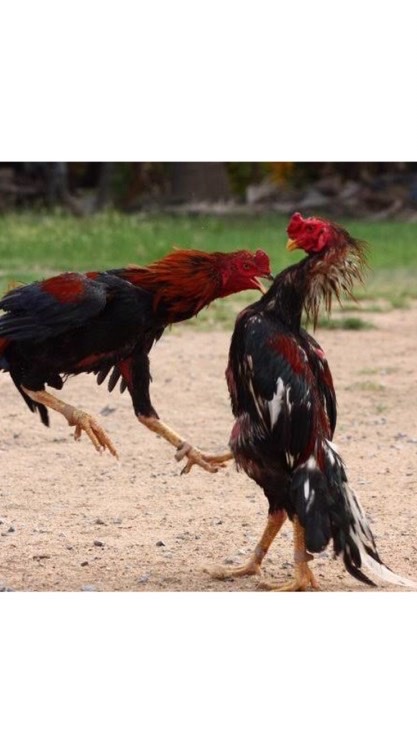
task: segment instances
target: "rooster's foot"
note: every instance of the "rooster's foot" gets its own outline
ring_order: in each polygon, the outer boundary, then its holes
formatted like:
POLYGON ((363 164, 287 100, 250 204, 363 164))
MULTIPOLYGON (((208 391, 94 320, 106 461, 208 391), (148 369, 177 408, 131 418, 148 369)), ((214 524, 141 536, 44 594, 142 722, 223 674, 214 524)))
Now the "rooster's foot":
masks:
POLYGON ((226 466, 226 462, 234 457, 229 451, 228 453, 216 455, 206 454, 193 447, 188 442, 183 442, 178 448, 174 458, 178 461, 180 461, 186 456, 188 459, 187 463, 181 471, 181 474, 185 474, 189 473, 193 465, 197 465, 211 473, 216 473, 218 469, 226 466))
POLYGON ((235 577, 261 575, 261 564, 271 544, 285 521, 286 517, 286 512, 281 510, 269 514, 266 526, 260 540, 256 546, 254 551, 246 563, 238 567, 232 568, 226 568, 219 565, 215 565, 204 568, 204 571, 209 574, 214 578, 220 580, 224 580, 235 577))
POLYGON ((225 580, 236 577, 259 575, 261 572, 260 564, 252 558, 245 564, 235 568, 226 568, 220 565, 216 565, 204 567, 203 571, 218 580, 225 580))
POLYGON ((82 410, 76 408, 72 405, 67 403, 44 390, 38 391, 34 391, 22 386, 23 392, 31 399, 37 403, 62 414, 65 418, 70 426, 75 426, 74 438, 78 441, 84 429, 97 451, 108 449, 112 455, 118 458, 117 452, 112 442, 105 432, 92 416, 82 410))
POLYGON ((83 411, 69 406, 66 406, 71 408, 64 412, 70 426, 75 426, 74 439, 79 440, 83 431, 87 434, 97 451, 101 452, 106 449, 114 456, 118 459, 118 453, 111 440, 103 429, 91 415, 83 411))
POLYGON ((259 590, 265 590, 289 592, 298 591, 305 591, 310 587, 316 590, 320 589, 319 585, 312 571, 305 561, 295 565, 295 574, 294 579, 289 582, 282 585, 277 585, 273 583, 265 582, 261 582, 257 585, 259 590))

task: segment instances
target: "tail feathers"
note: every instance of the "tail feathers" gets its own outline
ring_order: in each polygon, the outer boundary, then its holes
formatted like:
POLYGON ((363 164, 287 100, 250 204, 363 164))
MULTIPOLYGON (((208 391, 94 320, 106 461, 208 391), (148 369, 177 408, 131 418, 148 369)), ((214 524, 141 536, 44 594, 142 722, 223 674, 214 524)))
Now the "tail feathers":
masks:
POLYGON ((417 583, 408 578, 402 576, 394 572, 382 562, 374 559, 373 557, 365 552, 361 552, 362 566, 371 572, 381 580, 395 585, 417 589, 417 583))
MULTIPOLYGON (((346 482, 343 488, 343 494, 346 504, 346 508, 350 510, 351 514, 351 522, 349 528, 349 540, 355 545, 359 555, 359 562, 358 566, 368 571, 381 580, 389 583, 405 587, 417 589, 417 583, 394 572, 383 563, 378 554, 373 536, 369 526, 364 512, 355 493, 346 482)), ((349 561, 345 548, 344 553, 345 566, 347 557, 349 561)), ((355 562, 352 563, 356 566, 355 562)))
POLYGON ((397 574, 384 565, 378 554, 374 538, 365 514, 356 495, 348 483, 343 463, 333 444, 325 440, 318 458, 325 463, 320 467, 314 455, 297 468, 294 474, 292 483, 293 499, 295 510, 305 531, 306 548, 312 553, 322 551, 332 538, 335 555, 341 555, 347 571, 355 578, 369 585, 376 585, 363 570, 385 582, 411 588, 417 588, 417 584, 409 579, 397 574))

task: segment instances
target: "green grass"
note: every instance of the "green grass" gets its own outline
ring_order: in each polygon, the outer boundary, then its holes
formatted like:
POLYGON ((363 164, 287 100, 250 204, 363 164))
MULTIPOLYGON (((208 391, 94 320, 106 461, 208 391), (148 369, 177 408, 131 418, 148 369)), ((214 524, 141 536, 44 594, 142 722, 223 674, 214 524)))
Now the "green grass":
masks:
MULTIPOLYGON (((130 262, 145 264, 163 255, 174 245, 211 251, 232 251, 240 248, 255 249, 261 247, 270 255, 274 273, 301 258, 301 252, 295 251, 290 254, 285 250, 287 218, 274 215, 254 217, 194 217, 158 215, 123 215, 111 212, 80 219, 61 213, 47 214, 29 212, 0 215, 0 292, 4 291, 11 281, 30 281, 66 270, 104 269, 126 265, 130 262)), ((377 304, 382 298, 390 307, 406 307, 409 300, 417 298, 417 223, 404 223, 343 220, 343 224, 354 236, 366 240, 371 247, 369 259, 371 269, 364 287, 358 287, 356 294, 359 299, 377 304)), ((228 318, 256 296, 256 292, 248 292, 215 304, 215 308, 201 314, 202 327, 228 323, 228 318)))
POLYGON ((371 322, 365 321, 358 317, 328 317, 325 314, 318 319, 317 327, 324 329, 360 330, 372 329, 374 326, 371 322))

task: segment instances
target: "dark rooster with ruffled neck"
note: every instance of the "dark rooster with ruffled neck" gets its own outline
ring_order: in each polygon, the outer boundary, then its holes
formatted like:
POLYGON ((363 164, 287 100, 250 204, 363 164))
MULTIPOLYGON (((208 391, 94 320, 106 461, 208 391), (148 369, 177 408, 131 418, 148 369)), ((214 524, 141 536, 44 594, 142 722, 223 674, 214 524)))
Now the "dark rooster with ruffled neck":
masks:
POLYGON ((0 318, 0 369, 9 373, 17 388, 32 411, 38 411, 44 424, 49 425, 48 408, 60 412, 75 429, 75 439, 85 431, 97 450, 107 449, 117 457, 115 447, 103 429, 89 414, 66 403, 45 390, 45 384, 60 390, 68 376, 94 372, 100 384, 109 376, 108 387, 111 392, 120 379, 121 392, 128 388, 138 420, 177 448, 176 460, 188 459, 183 471, 188 472, 195 463, 210 472, 215 472, 229 456, 208 456, 194 448, 161 421, 151 402, 149 391, 150 381, 149 353, 154 343, 159 340, 167 326, 194 316, 214 300, 247 289, 263 289, 259 277, 271 277, 269 259, 263 251, 251 252, 244 250, 228 253, 178 249, 145 267, 134 266, 102 272, 66 273, 9 291, 0 301, 0 308, 4 313, 0 318))
POLYGON ((331 374, 322 348, 301 326, 302 311, 316 325, 321 302, 330 311, 333 296, 340 301, 343 293, 352 296, 354 281, 361 281, 366 263, 366 246, 341 227, 324 219, 303 217, 298 213, 293 215, 288 226, 288 250, 303 249, 307 254, 307 258, 281 271, 266 295, 239 314, 232 338, 226 375, 235 422, 231 435, 230 448, 238 466, 262 487, 269 503, 269 513, 266 528, 248 563, 235 569, 207 568, 208 573, 219 579, 260 573, 261 562, 288 515, 293 524, 295 579, 283 586, 263 584, 267 589, 300 590, 319 587, 308 562, 332 541, 335 555, 341 554, 346 568, 354 577, 368 584, 374 584, 362 570, 367 570, 385 581, 416 588, 413 582, 394 573, 381 562, 369 524, 357 498, 348 483, 344 464, 332 441, 336 423, 336 398, 331 374))

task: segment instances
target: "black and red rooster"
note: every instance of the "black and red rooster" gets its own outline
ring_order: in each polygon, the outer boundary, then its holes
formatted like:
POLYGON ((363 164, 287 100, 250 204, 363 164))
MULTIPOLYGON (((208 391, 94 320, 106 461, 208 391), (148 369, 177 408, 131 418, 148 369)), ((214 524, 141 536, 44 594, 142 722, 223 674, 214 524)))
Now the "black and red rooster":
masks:
POLYGON ((30 409, 39 412, 43 423, 49 425, 48 408, 59 411, 75 429, 75 438, 79 438, 83 429, 97 450, 107 449, 117 457, 116 450, 107 434, 89 414, 66 403, 45 390, 45 385, 61 390, 68 375, 93 372, 101 384, 110 373, 108 387, 111 392, 119 380, 122 391, 128 388, 138 420, 177 448, 176 460, 188 459, 183 471, 188 472, 194 463, 213 473, 227 457, 206 455, 194 448, 161 421, 152 405, 149 392, 150 381, 149 352, 167 326, 192 317, 214 300, 247 289, 264 289, 258 277, 270 277, 269 257, 262 251, 251 252, 243 250, 227 253, 177 249, 146 267, 133 266, 102 272, 66 273, 11 290, 0 301, 0 346, 0 369, 8 373, 30 409))
POLYGON ((288 516, 293 523, 295 579, 281 587, 264 583, 259 585, 269 589, 296 590, 319 586, 308 564, 314 553, 321 552, 332 540, 335 556, 341 554, 346 568, 351 575, 368 584, 374 584, 362 570, 367 570, 388 582, 404 586, 417 587, 413 582, 394 573, 381 562, 369 524, 355 494, 349 486, 343 462, 332 441, 336 423, 336 398, 331 374, 321 346, 301 326, 302 311, 316 325, 321 301, 330 311, 332 296, 340 300, 342 293, 351 295, 354 280, 361 280, 366 263, 364 243, 354 239, 341 227, 324 219, 303 217, 296 212, 288 224, 288 249, 302 248, 307 254, 306 258, 282 271, 264 296, 239 314, 233 334, 226 375, 235 422, 231 435, 230 447, 238 466, 263 489, 269 503, 269 513, 266 528, 248 563, 235 569, 209 568, 208 572, 219 579, 260 573, 260 567, 270 545, 288 516))

